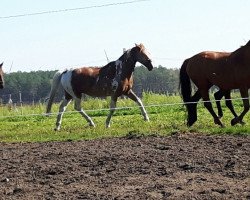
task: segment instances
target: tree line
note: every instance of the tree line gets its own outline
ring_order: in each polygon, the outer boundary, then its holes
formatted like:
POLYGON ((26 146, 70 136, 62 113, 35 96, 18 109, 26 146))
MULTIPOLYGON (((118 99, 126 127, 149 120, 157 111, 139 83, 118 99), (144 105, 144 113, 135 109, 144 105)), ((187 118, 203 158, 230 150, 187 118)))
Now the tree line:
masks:
MULTIPOLYGON (((34 71, 30 72, 16 72, 5 74, 5 88, 0 91, 0 101, 7 104, 10 98, 16 103, 20 102, 25 103, 39 102, 39 101, 43 102, 49 94, 51 85, 52 79, 56 71, 34 71)), ((135 68, 134 75, 134 84, 133 89, 140 97, 143 92, 149 92, 163 94, 175 94, 178 92, 178 88, 179 80, 178 81, 179 73, 179 69, 168 69, 161 66, 155 67, 150 73, 145 67, 141 66, 135 68)), ((63 94, 61 90, 54 101, 61 101, 63 94)))

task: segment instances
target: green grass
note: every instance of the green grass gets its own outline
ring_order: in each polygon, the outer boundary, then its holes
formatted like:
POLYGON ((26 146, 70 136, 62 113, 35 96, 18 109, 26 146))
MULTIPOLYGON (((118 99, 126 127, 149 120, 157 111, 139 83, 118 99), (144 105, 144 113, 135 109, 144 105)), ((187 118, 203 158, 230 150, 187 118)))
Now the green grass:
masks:
MULTIPOLYGON (((145 122, 140 114, 140 110, 135 103, 127 99, 119 99, 117 107, 132 107, 120 110, 117 110, 111 120, 112 121, 111 128, 105 128, 105 122, 108 111, 109 103, 110 99, 105 100, 95 99, 90 99, 81 103, 83 107, 92 118, 96 125, 95 128, 89 127, 86 121, 79 114, 74 112, 70 113, 65 113, 60 131, 54 131, 56 116, 59 104, 54 104, 52 112, 56 113, 49 117, 42 115, 45 110, 45 105, 40 104, 31 106, 24 106, 10 109, 7 107, 0 107, 0 142, 35 142, 52 141, 85 140, 109 137, 120 137, 128 135, 169 135, 178 132, 197 132, 207 134, 250 134, 249 114, 246 115, 244 121, 247 122, 245 126, 237 125, 233 128, 230 124, 230 120, 232 119, 232 115, 229 110, 225 107, 224 100, 222 103, 224 114, 222 121, 227 127, 221 128, 214 124, 211 116, 201 103, 198 106, 198 120, 190 129, 186 125, 186 114, 184 106, 177 104, 182 102, 181 98, 177 96, 169 96, 153 94, 144 94, 143 101, 150 118, 150 122, 145 122)), ((233 101, 236 110, 239 114, 243 109, 241 100, 233 101)), ((72 102, 66 111, 73 111, 73 104, 72 102)))

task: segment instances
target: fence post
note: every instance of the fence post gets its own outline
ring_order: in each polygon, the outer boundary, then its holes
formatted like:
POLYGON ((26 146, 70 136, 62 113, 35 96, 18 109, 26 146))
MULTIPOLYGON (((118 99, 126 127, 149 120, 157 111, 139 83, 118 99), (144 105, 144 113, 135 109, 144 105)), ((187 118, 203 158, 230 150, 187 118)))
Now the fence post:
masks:
POLYGON ((13 107, 13 102, 11 96, 11 94, 9 94, 8 107, 9 111, 11 111, 13 107))
POLYGON ((21 110, 21 115, 23 115, 22 101, 22 95, 20 90, 19 92, 19 99, 21 110))

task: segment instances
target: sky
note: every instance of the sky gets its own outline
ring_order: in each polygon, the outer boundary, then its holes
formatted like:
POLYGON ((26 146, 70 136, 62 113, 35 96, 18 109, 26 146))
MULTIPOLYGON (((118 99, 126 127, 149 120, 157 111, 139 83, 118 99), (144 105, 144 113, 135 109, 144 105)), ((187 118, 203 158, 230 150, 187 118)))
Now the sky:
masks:
POLYGON ((123 48, 130 49, 137 43, 143 43, 152 56, 154 66, 161 66, 169 68, 179 68, 185 59, 205 50, 222 51, 232 52, 250 40, 250 11, 250 0, 211 0, 207 1, 195 0, 147 0, 143 1, 123 0, 11 0, 1 0, 0 27, 0 62, 4 62, 3 68, 6 73, 21 71, 55 70, 73 67, 92 66, 103 66, 107 64, 106 54, 110 61, 118 59, 122 54, 123 48), (55 12, 36 15, 29 15, 33 13, 70 9, 83 8, 65 12, 55 12), (26 16, 11 17, 24 14, 26 16))

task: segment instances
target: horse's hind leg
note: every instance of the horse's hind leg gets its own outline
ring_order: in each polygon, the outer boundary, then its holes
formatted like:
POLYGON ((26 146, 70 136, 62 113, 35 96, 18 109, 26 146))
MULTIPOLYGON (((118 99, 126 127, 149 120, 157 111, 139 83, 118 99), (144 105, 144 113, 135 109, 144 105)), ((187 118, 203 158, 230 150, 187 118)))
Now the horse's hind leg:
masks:
MULTIPOLYGON (((218 90, 214 95, 214 99, 215 98, 218 111, 218 116, 220 119, 223 115, 223 112, 221 106, 220 101, 224 95, 225 94, 222 90, 218 90)), ((230 94, 230 91, 229 92, 230 94)))
POLYGON ((197 104, 201 97, 200 92, 198 89, 195 94, 190 98, 190 102, 186 104, 187 109, 188 113, 188 120, 187 124, 188 126, 192 126, 197 120, 197 104))
POLYGON ((56 131, 60 130, 61 125, 62 121, 62 117, 68 105, 71 101, 71 99, 64 99, 60 105, 59 110, 59 112, 57 116, 56 126, 54 130, 56 131))
POLYGON ((204 101, 204 105, 213 117, 214 119, 214 123, 220 125, 221 127, 225 127, 224 126, 220 120, 219 118, 214 111, 212 107, 212 105, 209 98, 208 90, 201 90, 200 93, 201 91, 201 95, 204 101))
POLYGON ((84 117, 89 124, 91 126, 95 127, 95 125, 91 118, 85 113, 81 107, 81 100, 80 98, 77 98, 76 97, 74 106, 75 110, 76 110, 84 117))
POLYGON ((117 98, 119 97, 115 96, 111 96, 110 111, 109 115, 107 116, 106 123, 106 128, 109 128, 110 126, 110 124, 111 118, 115 110, 116 106, 117 98))
POLYGON ((243 118, 245 115, 249 110, 249 101, 248 97, 249 97, 248 93, 248 89, 246 88, 241 89, 243 88, 240 89, 241 96, 243 99, 244 110, 243 111, 238 117, 235 117, 235 118, 231 120, 231 124, 232 126, 238 123, 241 123, 243 119, 243 118))
POLYGON ((141 110, 141 112, 143 116, 145 121, 149 121, 149 118, 145 109, 142 102, 138 96, 131 90, 130 90, 128 94, 125 95, 130 98, 132 100, 136 102, 139 106, 141 110))

